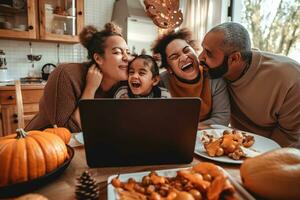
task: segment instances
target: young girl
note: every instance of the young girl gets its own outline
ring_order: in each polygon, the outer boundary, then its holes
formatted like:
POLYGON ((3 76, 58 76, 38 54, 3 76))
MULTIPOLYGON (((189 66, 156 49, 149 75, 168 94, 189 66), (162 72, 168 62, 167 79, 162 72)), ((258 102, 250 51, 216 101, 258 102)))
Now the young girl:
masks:
POLYGON ((171 97, 168 91, 164 88, 157 87, 160 81, 159 70, 156 62, 154 58, 148 55, 139 55, 132 60, 129 65, 128 74, 128 81, 122 83, 120 87, 115 94, 115 98, 169 98, 171 97))

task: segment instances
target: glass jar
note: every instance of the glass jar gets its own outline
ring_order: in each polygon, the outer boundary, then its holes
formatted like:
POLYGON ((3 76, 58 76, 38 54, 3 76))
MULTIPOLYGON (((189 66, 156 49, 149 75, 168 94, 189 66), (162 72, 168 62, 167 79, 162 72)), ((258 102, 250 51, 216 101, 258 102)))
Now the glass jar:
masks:
POLYGON ((60 35, 63 35, 65 33, 66 29, 66 24, 64 20, 54 19, 53 22, 52 29, 52 33, 60 35))

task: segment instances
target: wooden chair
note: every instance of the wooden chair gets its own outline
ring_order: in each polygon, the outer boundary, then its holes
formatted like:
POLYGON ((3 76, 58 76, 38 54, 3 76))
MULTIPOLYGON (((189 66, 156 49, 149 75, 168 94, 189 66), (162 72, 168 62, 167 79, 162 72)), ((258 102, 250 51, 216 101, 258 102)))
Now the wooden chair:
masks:
POLYGON ((16 100, 17 112, 18 128, 25 128, 24 112, 23 101, 21 88, 21 84, 20 80, 16 80, 15 83, 16 100))
POLYGON ((43 92, 43 88, 34 88, 28 89, 23 90, 23 95, 22 92, 21 87, 21 83, 18 79, 17 81, 16 79, 15 84, 16 102, 17 114, 16 118, 18 122, 17 121, 18 128, 25 128, 25 127, 29 121, 31 121, 38 112, 39 110, 39 103, 40 99, 42 96, 43 92))

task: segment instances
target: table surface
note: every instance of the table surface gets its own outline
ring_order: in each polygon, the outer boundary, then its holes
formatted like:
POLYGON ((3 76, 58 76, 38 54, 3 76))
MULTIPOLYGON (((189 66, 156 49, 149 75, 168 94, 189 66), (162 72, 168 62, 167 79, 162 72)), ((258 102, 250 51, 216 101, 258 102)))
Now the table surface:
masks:
MULTIPOLYGON (((130 173, 146 171, 166 169, 179 168, 188 167, 204 161, 212 162, 195 154, 192 163, 188 164, 178 165, 168 165, 148 166, 120 167, 98 168, 89 168, 86 162, 85 151, 83 146, 74 147, 75 154, 69 166, 60 177, 44 186, 32 192, 36 193, 41 194, 50 199, 66 199, 75 199, 75 190, 77 181, 76 178, 80 177, 82 173, 87 169, 100 185, 100 199, 107 199, 107 180, 109 176, 117 174, 130 173)), ((240 183, 241 182, 240 178, 239 169, 240 165, 232 164, 219 163, 215 163, 223 168, 231 175, 233 179, 240 183)))

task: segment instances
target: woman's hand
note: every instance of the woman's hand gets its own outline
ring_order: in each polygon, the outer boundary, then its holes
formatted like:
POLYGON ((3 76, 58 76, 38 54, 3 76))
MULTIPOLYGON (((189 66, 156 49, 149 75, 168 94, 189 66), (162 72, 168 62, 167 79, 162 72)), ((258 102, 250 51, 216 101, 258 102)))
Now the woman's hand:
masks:
POLYGON ((96 66, 96 64, 93 64, 89 69, 87 74, 86 77, 86 89, 87 89, 95 93, 98 88, 100 85, 102 81, 103 75, 100 70, 99 67, 96 66))
POLYGON ((81 99, 93 99, 96 91, 99 87, 102 81, 103 75, 100 70, 96 65, 97 64, 93 64, 89 69, 86 76, 86 85, 82 96, 81 99))
MULTIPOLYGON (((86 76, 86 84, 85 88, 81 97, 81 99, 94 99, 95 93, 96 91, 99 87, 102 81, 103 75, 100 70, 96 65, 97 64, 93 64, 89 69, 86 76)), ((77 108, 73 114, 80 128, 81 128, 81 124, 79 108, 77 106, 77 108)))

